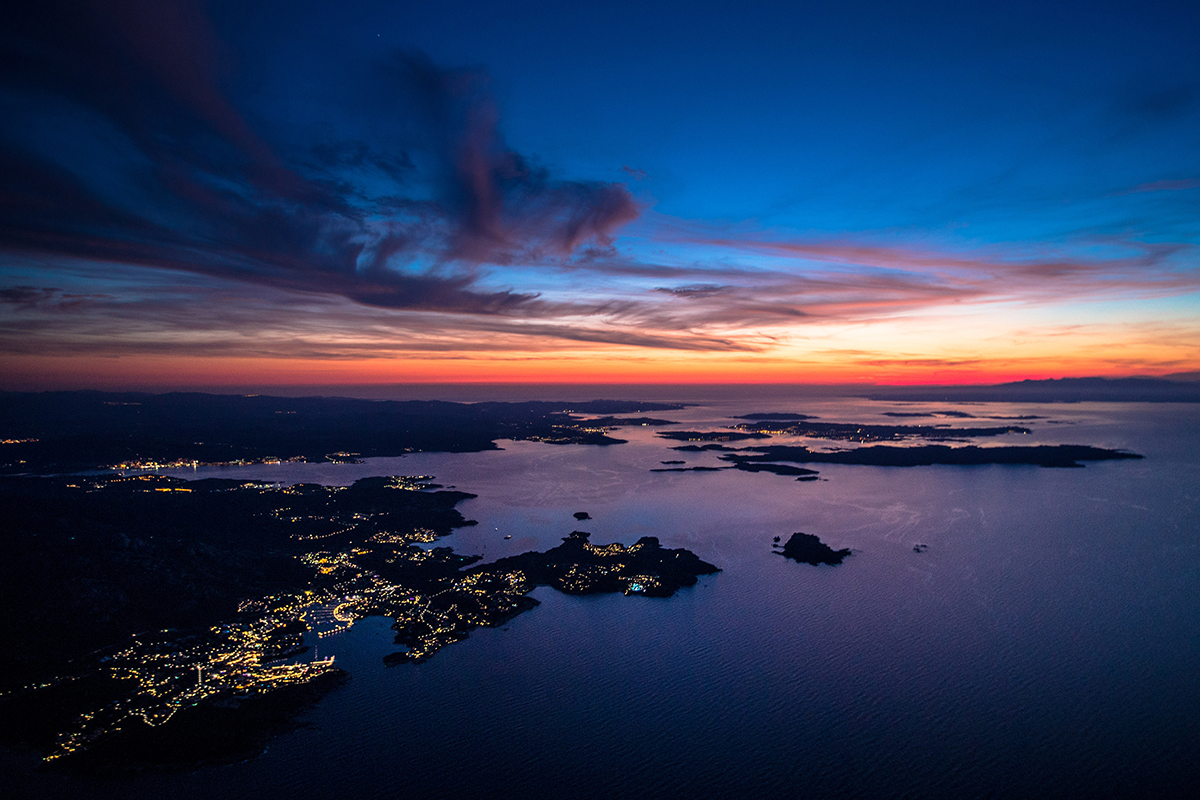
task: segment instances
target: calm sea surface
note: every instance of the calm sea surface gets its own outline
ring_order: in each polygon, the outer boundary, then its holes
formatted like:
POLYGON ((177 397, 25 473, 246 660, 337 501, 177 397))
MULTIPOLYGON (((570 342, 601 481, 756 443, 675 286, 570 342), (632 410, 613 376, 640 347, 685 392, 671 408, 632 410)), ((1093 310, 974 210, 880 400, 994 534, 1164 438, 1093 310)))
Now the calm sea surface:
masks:
POLYGON ((32 770, 26 754, 4 753, 2 762, 16 796, 217 798, 722 797, 1183 797, 1200 785, 1200 406, 1154 404, 903 404, 774 398, 758 402, 723 400, 658 415, 704 430, 748 411, 784 410, 814 414, 827 421, 929 422, 881 417, 882 412, 953 408, 981 416, 1037 414, 1032 435, 1012 435, 980 443, 1075 443, 1134 450, 1147 459, 1059 470, 1012 466, 895 468, 820 465, 821 482, 745 472, 650 473, 664 459, 718 465, 715 454, 676 454, 648 428, 624 429, 625 446, 591 447, 502 441, 502 452, 416 455, 355 465, 280 465, 179 472, 182 477, 222 476, 344 485, 369 474, 431 474, 442 484, 479 495, 459 508, 478 523, 438 542, 488 559, 553 546, 576 527, 589 531, 597 544, 655 535, 668 547, 685 547, 724 570, 665 600, 619 596, 568 597, 543 586, 534 594, 543 604, 499 629, 480 630, 422 664, 385 668, 381 658, 392 650, 389 620, 373 618, 319 644, 319 656, 334 655, 353 678, 304 715, 307 727, 275 739, 264 756, 231 766, 99 780, 32 770), (839 567, 802 566, 771 553, 772 538, 803 530, 855 553, 839 567), (595 520, 576 524, 574 511, 588 511, 595 520))

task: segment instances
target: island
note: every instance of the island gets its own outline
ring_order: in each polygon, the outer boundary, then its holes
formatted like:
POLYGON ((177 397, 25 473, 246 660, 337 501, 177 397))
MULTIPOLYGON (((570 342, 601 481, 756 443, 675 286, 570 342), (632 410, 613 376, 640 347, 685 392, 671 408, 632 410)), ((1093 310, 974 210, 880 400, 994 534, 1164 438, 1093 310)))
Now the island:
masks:
POLYGON ((898 441, 912 439, 933 439, 937 440, 1000 436, 1008 434, 1031 434, 1030 428, 1016 426, 962 427, 952 427, 946 424, 930 425, 887 425, 856 423, 815 422, 811 421, 792 422, 768 420, 736 424, 732 428, 741 431, 863 443, 885 441, 898 441))
POLYGON ((653 468, 649 470, 652 472, 714 472, 734 468, 732 467, 717 467, 698 465, 700 466, 680 467, 669 467, 653 468))
POLYGON ((740 469, 757 470, 772 462, 841 464, 904 467, 940 465, 982 465, 1005 464, 1063 468, 1080 468, 1083 461, 1127 460, 1144 458, 1139 454, 1080 445, 996 446, 992 447, 932 445, 902 447, 879 445, 827 452, 814 451, 802 446, 769 445, 744 449, 740 452, 723 454, 718 458, 731 462, 740 469))
POLYGON ((770 438, 769 434, 758 432, 719 431, 711 432, 687 431, 668 431, 656 433, 660 437, 679 441, 698 442, 726 442, 770 438))
POLYGON ((688 445, 676 446, 669 449, 680 452, 700 452, 723 451, 735 451, 739 449, 720 444, 716 444, 698 445, 692 444, 688 445))
POLYGON ((805 563, 813 565, 839 565, 848 556, 852 554, 850 549, 835 550, 820 541, 817 536, 796 531, 789 539, 778 554, 801 563, 805 563))
MULTIPOLYGON (((971 439, 1031 433, 1029 428, 1015 425, 962 427, 945 425, 889 425, 814 421, 811 416, 795 413, 780 414, 760 412, 734 418, 748 420, 721 431, 678 431, 658 432, 660 438, 709 443, 674 446, 671 450, 696 453, 717 452, 719 459, 742 471, 795 477, 800 482, 818 481, 818 471, 793 464, 833 464, 902 467, 942 465, 968 466, 997 464, 1030 465, 1052 468, 1080 468, 1084 462, 1143 458, 1137 453, 1080 445, 1007 445, 981 446, 969 443, 971 439), (727 445, 747 438, 769 438, 775 434, 847 442, 863 446, 818 451, 802 445, 749 444, 741 447, 727 445), (935 444, 880 445, 875 442, 923 441, 940 442, 935 444), (953 447, 945 442, 964 443, 953 447)), ((975 419, 975 415, 952 410, 912 412, 886 412, 887 416, 975 419)), ((656 472, 712 472, 722 468, 713 466, 663 467, 650 470, 656 472)), ((1033 414, 1016 417, 992 417, 996 419, 1027 421, 1044 419, 1033 414)), ((664 465, 683 462, 663 461, 664 465)))

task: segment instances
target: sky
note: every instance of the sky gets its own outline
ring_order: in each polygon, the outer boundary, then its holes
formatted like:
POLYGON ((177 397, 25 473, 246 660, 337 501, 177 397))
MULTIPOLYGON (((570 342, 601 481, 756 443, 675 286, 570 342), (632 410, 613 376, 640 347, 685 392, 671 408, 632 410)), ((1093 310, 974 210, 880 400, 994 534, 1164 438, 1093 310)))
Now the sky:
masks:
POLYGON ((0 390, 442 383, 989 383, 1030 378, 1180 374, 1200 371, 1200 6, 1196 3, 523 2, 44 0, 7 13, 0 35, 0 390))

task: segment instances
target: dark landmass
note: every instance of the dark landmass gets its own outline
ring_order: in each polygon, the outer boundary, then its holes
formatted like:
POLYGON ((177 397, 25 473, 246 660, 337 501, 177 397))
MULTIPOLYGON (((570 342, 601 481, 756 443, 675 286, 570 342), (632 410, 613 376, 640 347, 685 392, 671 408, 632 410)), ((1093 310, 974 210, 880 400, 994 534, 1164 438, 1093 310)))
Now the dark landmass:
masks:
POLYGON ((767 421, 751 423, 741 423, 734 426, 737 430, 853 442, 899 441, 911 439, 942 440, 970 437, 990 437, 1008 434, 1027 434, 1031 432, 1028 428, 1011 426, 956 428, 945 425, 884 425, 849 423, 802 422, 783 425, 767 421))
POLYGON ((563 544, 543 553, 532 552, 501 559, 492 564, 476 568, 472 574, 494 574, 515 571, 521 571, 528 581, 536 585, 548 585, 569 594, 584 594, 622 592, 628 595, 642 595, 650 597, 670 597, 680 588, 695 585, 699 576, 719 572, 718 568, 702 560, 686 549, 663 549, 657 537, 643 537, 630 547, 619 544, 592 545, 588 533, 576 531, 563 539, 563 544))
POLYGON ((690 471, 699 472, 707 472, 720 471, 733 468, 732 467, 691 466, 693 467, 652 468, 650 472, 686 472, 690 471))
MULTIPOLYGON (((297 717, 350 678, 346 671, 329 667, 307 681, 241 697, 180 707, 165 726, 150 726, 139 719, 108 730, 85 747, 72 752, 63 765, 80 772, 104 774, 152 768, 190 770, 200 767, 236 763, 262 754, 271 738, 302 727, 297 717)), ((36 722, 22 731, 20 738, 52 753, 54 745, 55 723, 69 730, 80 708, 87 708, 96 696, 112 695, 114 691, 95 692, 93 687, 74 687, 70 694, 59 691, 52 697, 26 694, 1 706, 16 719, 36 722)))
POLYGON ((741 461, 735 464, 736 468, 743 471, 752 472, 768 472, 780 475, 790 476, 813 475, 819 474, 816 470, 809 469, 778 464, 764 463, 753 461, 741 461))
POLYGON ((125 477, 0 477, 0 504, 6 509, 0 524, 7 556, 0 560, 0 606, 11 611, 0 616, 0 633, 7 650, 0 664, 0 690, 142 630, 204 628, 237 615, 240 600, 308 587, 314 572, 298 558, 314 550, 329 550, 374 537, 435 539, 469 523, 453 506, 474 495, 458 492, 420 490, 433 485, 421 479, 367 478, 345 488, 303 484, 285 488, 259 482, 216 479, 190 481, 155 475, 125 477))
POLYGON ((366 478, 347 488, 303 484, 287 487, 252 481, 216 480, 187 481, 155 475, 126 476, 0 477, 0 501, 4 502, 3 534, 9 557, 0 562, 0 599, 11 612, 0 618, 9 656, 0 663, 0 713, 22 725, 0 728, 3 738, 29 742, 47 753, 47 759, 90 767, 131 763, 188 765, 241 758, 258 749, 267 737, 292 725, 295 714, 345 677, 331 661, 294 661, 305 653, 304 635, 322 636, 351 619, 347 596, 363 601, 382 586, 377 577, 361 573, 352 560, 382 550, 419 559, 413 541, 431 541, 469 523, 453 506, 472 494, 430 491, 429 478, 366 478), (218 734, 205 726, 217 719, 224 726, 218 734))
MULTIPOLYGON (((943 417, 972 419, 977 418, 973 415, 965 412, 955 411, 934 411, 932 412, 884 412, 882 416, 895 417, 910 417, 914 418, 929 417, 943 417)), ((1027 419, 1031 417, 1023 417, 1023 419, 1027 419)))
POLYGON ((987 386, 962 386, 880 387, 863 396, 873 400, 902 401, 994 402, 1200 402, 1200 383, 1153 378, 1121 378, 1115 379, 1090 377, 1024 381, 987 386))
POLYGON ((581 402, 558 401, 485 402, 453 405, 484 406, 539 406, 551 411, 560 410, 570 414, 602 414, 606 415, 638 413, 650 411, 667 411, 684 409, 695 404, 687 403, 678 403, 648 402, 633 400, 611 400, 601 399, 581 402))
POLYGON ((349 487, 281 486, 252 481, 204 480, 191 482, 156 476, 0 477, 8 558, 0 563, 0 596, 9 612, 1 618, 9 657, 0 663, 0 715, 16 723, 0 728, 0 736, 40 747, 48 760, 87 770, 150 766, 190 767, 245 758, 260 751, 269 737, 294 726, 297 714, 347 677, 330 659, 312 660, 305 643, 343 631, 367 616, 390 616, 401 651, 386 658, 388 664, 423 660, 481 626, 496 626, 539 604, 526 594, 539 584, 572 593, 613 592, 665 597, 718 569, 685 550, 666 550, 652 537, 630 545, 591 545, 586 533, 574 532, 557 548, 478 566, 481 556, 458 555, 447 547, 419 547, 470 523, 453 507, 471 494, 435 490, 427 477, 368 477, 349 487))
POLYGON ((602 417, 581 420, 578 424, 589 428, 598 427, 611 428, 645 426, 652 427, 680 424, 675 421, 646 417, 623 417, 606 416, 602 417))
POLYGON ((731 417, 733 419, 756 420, 802 420, 815 419, 815 417, 808 415, 796 413, 777 413, 758 412, 749 414, 731 417))
POLYGON ((665 461, 660 461, 661 464, 666 465, 677 465, 687 463, 683 460, 667 460, 665 461))
POLYGON ((573 515, 577 521, 582 521, 591 519, 589 512, 575 512, 573 515))
POLYGON ((218 464, 288 460, 343 461, 420 451, 471 452, 496 449, 498 439, 534 440, 557 444, 615 444, 623 441, 605 435, 605 428, 636 424, 669 424, 664 420, 581 420, 577 415, 632 413, 678 409, 682 405, 602 400, 588 402, 458 403, 427 401, 383 401, 317 397, 295 398, 178 393, 162 394, 93 392, 4 393, 0 395, 0 474, 68 472, 124 465, 130 468, 158 465, 218 464))
POLYGON ((671 450, 681 452, 698 452, 721 451, 734 451, 738 448, 733 448, 718 444, 709 444, 707 445, 689 445, 672 447, 671 450))
POLYGON ((814 535, 798 532, 793 534, 785 544, 779 554, 798 562, 810 564, 815 566, 823 564, 834 565, 840 565, 844 558, 852 554, 850 549, 834 550, 820 541, 818 537, 814 535))
POLYGON ((660 432, 655 435, 660 437, 680 441, 726 442, 770 438, 769 434, 757 432, 744 432, 722 431, 708 432, 686 431, 672 431, 670 432, 660 432))
POLYGON ((698 576, 720 571, 685 549, 664 550, 656 537, 644 537, 629 547, 616 543, 599 546, 590 543, 588 533, 576 531, 564 538, 563 544, 544 553, 530 552, 463 570, 459 567, 479 559, 455 556, 446 548, 436 548, 418 564, 409 562, 386 578, 404 590, 390 593, 383 604, 363 611, 367 614, 383 614, 395 618, 396 643, 407 648, 384 657, 388 665, 424 661, 445 645, 464 638, 477 626, 495 627, 540 604, 526 594, 539 585, 547 585, 569 594, 620 593, 668 598, 682 587, 695 585, 698 576))
POLYGON ((744 449, 758 454, 727 454, 719 457, 742 468, 741 464, 757 464, 765 462, 818 463, 909 467, 914 466, 947 465, 1025 464, 1047 467, 1082 467, 1081 461, 1140 459, 1141 455, 1080 445, 1006 446, 992 447, 931 445, 908 447, 878 445, 834 452, 815 452, 800 446, 764 446, 744 449))

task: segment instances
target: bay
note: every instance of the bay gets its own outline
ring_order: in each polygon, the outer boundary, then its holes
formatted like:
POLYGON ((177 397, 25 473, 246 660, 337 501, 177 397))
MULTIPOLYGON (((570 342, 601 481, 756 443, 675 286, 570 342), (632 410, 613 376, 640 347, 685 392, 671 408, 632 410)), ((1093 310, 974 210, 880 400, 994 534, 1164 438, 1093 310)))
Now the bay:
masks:
POLYGON ((839 797, 1188 796, 1200 777, 1200 635, 1200 406, 1162 404, 896 404, 840 399, 771 396, 757 401, 722 397, 662 415, 703 431, 750 411, 801 411, 829 421, 921 423, 884 415, 950 409, 979 416, 1036 416, 1029 433, 979 443, 1072 443, 1133 450, 1145 460, 1091 463, 1081 470, 1006 466, 897 468, 821 465, 819 482, 740 472, 652 473, 665 460, 720 466, 716 454, 678 454, 650 428, 621 429, 627 444, 598 448, 504 441, 500 452, 416 455, 341 465, 289 464, 186 470, 172 475, 346 484, 369 474, 423 474, 478 496, 459 509, 479 522, 437 542, 488 559, 554 546, 576 527, 590 532, 596 544, 657 535, 665 547, 685 547, 723 570, 666 600, 615 596, 568 597, 544 587, 534 593, 543 605, 497 629, 481 630, 422 664, 385 668, 381 658, 392 650, 388 620, 370 619, 318 645, 353 677, 303 716, 306 727, 273 740, 266 754, 242 763, 187 772, 96 778, 31 770, 25 755, 5 753, 18 792, 67 797, 612 797, 636 792, 662 797, 839 797), (837 568, 799 565, 772 553, 772 539, 799 530, 855 553, 837 568))

